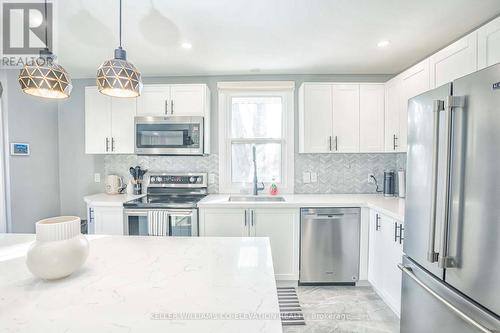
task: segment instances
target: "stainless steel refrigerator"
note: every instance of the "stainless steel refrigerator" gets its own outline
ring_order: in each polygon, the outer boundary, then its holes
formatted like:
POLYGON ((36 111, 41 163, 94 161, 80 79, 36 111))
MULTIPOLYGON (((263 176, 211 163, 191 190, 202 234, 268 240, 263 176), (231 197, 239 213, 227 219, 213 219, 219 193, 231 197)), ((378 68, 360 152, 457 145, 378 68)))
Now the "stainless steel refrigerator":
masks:
POLYGON ((401 321, 401 333, 437 332, 441 333, 500 332, 500 63, 408 100, 408 152, 404 255, 401 267, 403 272, 401 321))

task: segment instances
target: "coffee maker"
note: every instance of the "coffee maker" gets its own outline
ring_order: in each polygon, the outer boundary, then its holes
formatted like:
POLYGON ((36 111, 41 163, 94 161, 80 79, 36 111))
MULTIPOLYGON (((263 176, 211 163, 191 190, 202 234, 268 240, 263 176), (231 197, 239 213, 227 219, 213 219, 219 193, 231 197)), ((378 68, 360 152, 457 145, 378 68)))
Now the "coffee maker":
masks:
POLYGON ((384 174, 384 182, 383 193, 385 197, 391 197, 395 195, 395 172, 391 171, 385 171, 384 174))

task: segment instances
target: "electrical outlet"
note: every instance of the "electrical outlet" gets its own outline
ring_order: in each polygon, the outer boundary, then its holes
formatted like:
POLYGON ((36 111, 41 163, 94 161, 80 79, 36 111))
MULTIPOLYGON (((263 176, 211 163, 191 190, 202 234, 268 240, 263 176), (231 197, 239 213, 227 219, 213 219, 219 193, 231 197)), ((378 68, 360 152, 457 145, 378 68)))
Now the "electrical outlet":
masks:
POLYGON ((312 172, 311 175, 311 181, 312 183, 316 183, 318 180, 317 174, 316 172, 312 172))
POLYGON ((215 174, 211 173, 209 174, 209 178, 208 180, 209 184, 214 184, 215 182, 215 174))
POLYGON ((100 173, 95 173, 94 176, 94 182, 96 183, 100 183, 101 181, 101 177, 100 173))
POLYGON ((374 174, 370 173, 372 174, 368 174, 367 181, 368 183, 372 184, 376 183, 375 182, 374 178, 371 177, 374 177, 374 174))
POLYGON ((306 184, 311 182, 311 173, 309 172, 303 172, 303 183, 305 183, 306 184))

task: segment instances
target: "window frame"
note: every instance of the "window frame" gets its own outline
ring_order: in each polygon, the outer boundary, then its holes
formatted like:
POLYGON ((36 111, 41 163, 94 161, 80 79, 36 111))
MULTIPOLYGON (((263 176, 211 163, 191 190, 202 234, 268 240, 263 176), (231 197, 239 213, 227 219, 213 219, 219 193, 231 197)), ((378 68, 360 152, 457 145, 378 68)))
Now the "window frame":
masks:
MULTIPOLYGON (((244 188, 244 184, 247 184, 247 189, 251 190, 251 183, 232 183, 232 143, 281 143, 281 181, 278 185, 279 193, 293 193, 294 185, 294 90, 295 86, 294 81, 252 82, 218 82, 219 105, 219 193, 240 193, 244 188), (245 138, 232 138, 231 118, 232 102, 232 97, 281 97, 283 107, 282 114, 282 135, 280 139, 264 138, 247 139, 245 138)), ((264 194, 268 193, 270 182, 266 182, 265 187, 264 194)))

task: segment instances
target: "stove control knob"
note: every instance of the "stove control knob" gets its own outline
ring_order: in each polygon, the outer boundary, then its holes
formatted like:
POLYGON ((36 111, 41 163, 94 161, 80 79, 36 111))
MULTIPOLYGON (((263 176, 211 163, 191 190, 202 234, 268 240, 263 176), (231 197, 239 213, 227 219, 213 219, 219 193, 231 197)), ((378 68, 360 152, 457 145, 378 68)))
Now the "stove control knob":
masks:
POLYGON ((196 180, 196 178, 194 177, 190 177, 189 180, 190 183, 194 183, 196 180))
POLYGON ((156 182, 160 183, 162 180, 162 178, 160 177, 156 177, 156 182))

